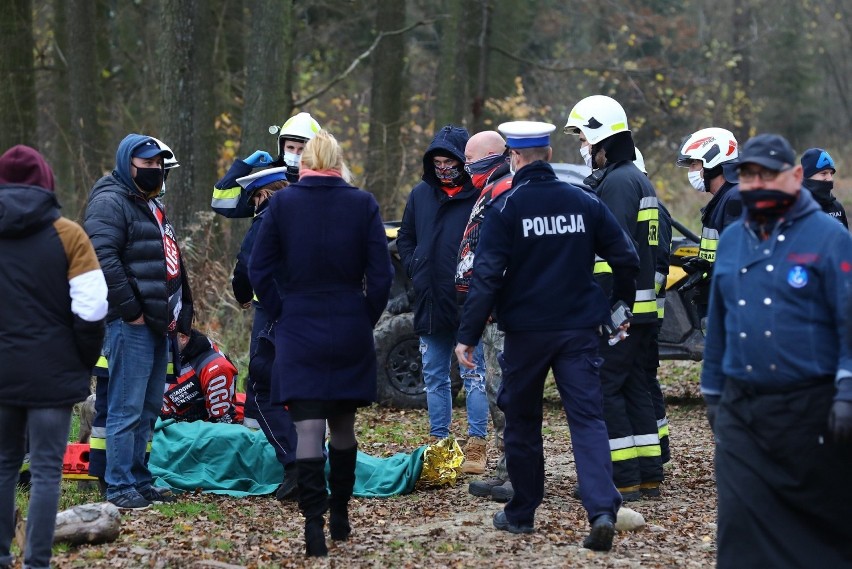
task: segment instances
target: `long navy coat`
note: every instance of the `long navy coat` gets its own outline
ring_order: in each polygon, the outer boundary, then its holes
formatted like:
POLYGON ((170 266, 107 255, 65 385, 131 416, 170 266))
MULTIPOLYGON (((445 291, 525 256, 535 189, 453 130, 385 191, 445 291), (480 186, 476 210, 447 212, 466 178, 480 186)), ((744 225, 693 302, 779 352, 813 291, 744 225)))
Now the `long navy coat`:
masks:
POLYGON ((393 274, 386 238, 377 202, 371 194, 349 185, 340 178, 323 176, 307 176, 271 196, 250 258, 249 277, 262 305, 275 325, 276 360, 273 372, 271 398, 275 404, 298 400, 354 400, 368 402, 376 400, 376 358, 372 332, 387 302, 393 274))

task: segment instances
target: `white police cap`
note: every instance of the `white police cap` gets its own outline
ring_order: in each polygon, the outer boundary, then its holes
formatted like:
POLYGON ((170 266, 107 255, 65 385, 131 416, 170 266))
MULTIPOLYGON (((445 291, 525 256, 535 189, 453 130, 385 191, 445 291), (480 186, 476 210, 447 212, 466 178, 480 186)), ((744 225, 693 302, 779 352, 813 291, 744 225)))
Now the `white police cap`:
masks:
POLYGON ((511 149, 543 147, 550 146, 550 134, 556 129, 555 125, 549 123, 534 121, 512 121, 503 123, 498 126, 498 131, 506 137, 506 146, 511 149))
POLYGON ((243 177, 237 178, 236 181, 241 187, 250 192, 257 189, 279 180, 287 180, 287 166, 264 169, 243 177))

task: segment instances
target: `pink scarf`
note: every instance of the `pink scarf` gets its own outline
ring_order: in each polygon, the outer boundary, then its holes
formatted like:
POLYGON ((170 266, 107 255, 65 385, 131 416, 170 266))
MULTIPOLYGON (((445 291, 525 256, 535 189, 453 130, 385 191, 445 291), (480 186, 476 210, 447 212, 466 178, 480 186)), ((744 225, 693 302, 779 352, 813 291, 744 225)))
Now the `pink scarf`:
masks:
POLYGON ((337 177, 342 178, 342 175, 340 171, 336 169, 313 170, 302 166, 300 169, 299 176, 301 178, 307 176, 316 176, 337 177))

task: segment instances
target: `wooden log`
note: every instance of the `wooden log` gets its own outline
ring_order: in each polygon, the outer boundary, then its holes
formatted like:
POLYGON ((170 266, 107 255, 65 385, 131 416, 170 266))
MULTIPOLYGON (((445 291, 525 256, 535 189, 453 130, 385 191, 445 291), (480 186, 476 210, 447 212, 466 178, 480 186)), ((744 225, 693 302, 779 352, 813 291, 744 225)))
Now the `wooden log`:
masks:
POLYGON ((114 541, 119 536, 121 516, 118 507, 108 502, 85 504, 72 507, 57 514, 54 538, 54 543, 67 543, 72 545, 89 544, 98 544, 114 541))

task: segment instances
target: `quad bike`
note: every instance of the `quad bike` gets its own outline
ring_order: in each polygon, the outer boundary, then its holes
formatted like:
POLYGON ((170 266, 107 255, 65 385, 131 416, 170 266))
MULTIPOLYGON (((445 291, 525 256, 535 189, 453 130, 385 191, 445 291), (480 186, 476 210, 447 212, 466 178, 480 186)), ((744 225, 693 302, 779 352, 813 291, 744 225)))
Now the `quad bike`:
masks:
MULTIPOLYGON (((400 260, 396 246, 396 239, 400 221, 385 222, 385 229, 395 273, 388 306, 374 330, 374 338, 377 356, 377 382, 378 400, 380 404, 397 408, 426 408, 426 396, 423 378, 418 336, 414 331, 412 307, 414 295, 412 285, 400 260)), ((659 336, 660 359, 701 361, 702 357, 704 340, 696 307, 691 301, 696 291, 682 293, 677 290, 690 276, 681 268, 685 260, 698 254, 699 238, 676 220, 672 220, 672 227, 682 234, 672 239, 669 274, 666 285, 665 318, 659 336)), ((582 183, 582 172, 572 164, 560 165, 554 164, 558 177, 575 184, 582 183)), ((451 396, 456 397, 462 386, 462 382, 455 359, 451 366, 451 396)))

